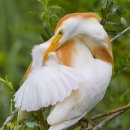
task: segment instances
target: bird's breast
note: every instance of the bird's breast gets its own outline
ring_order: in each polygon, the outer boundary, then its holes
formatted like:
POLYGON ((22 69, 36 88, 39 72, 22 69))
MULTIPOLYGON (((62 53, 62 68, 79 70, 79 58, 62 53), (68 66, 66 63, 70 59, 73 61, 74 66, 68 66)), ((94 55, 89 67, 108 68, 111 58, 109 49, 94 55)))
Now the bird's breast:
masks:
POLYGON ((76 39, 72 39, 70 40, 69 40, 65 43, 57 50, 56 54, 60 63, 66 65, 66 66, 70 66, 74 68, 79 69, 89 66, 90 66, 90 63, 91 65, 94 59, 89 49, 81 42, 79 41, 81 40, 76 39))
POLYGON ((56 52, 57 57, 59 61, 59 63, 67 66, 72 66, 73 56, 74 58, 75 53, 76 49, 75 51, 76 47, 75 49, 75 43, 73 39, 69 40, 66 42, 59 48, 58 49, 56 52))

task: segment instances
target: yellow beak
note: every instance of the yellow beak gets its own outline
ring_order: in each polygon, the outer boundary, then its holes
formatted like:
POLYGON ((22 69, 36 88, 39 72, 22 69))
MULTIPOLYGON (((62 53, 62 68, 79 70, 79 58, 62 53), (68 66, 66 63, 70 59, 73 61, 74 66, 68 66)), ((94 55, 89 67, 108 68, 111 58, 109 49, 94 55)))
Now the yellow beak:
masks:
POLYGON ((61 39, 63 35, 63 33, 58 33, 58 35, 56 37, 52 42, 49 47, 46 51, 44 55, 42 63, 45 64, 48 59, 49 58, 48 53, 51 52, 55 51, 57 49, 59 42, 60 38, 61 39))

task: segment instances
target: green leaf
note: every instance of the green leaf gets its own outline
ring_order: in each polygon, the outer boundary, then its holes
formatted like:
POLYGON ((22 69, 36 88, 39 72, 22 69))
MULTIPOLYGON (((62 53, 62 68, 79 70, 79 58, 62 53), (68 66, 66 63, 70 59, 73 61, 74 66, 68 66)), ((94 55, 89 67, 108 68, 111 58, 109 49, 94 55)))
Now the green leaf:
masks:
POLYGON ((63 8, 57 5, 53 5, 48 8, 53 9, 61 9, 63 8))
POLYGON ((42 12, 40 16, 41 20, 42 19, 45 17, 46 13, 47 12, 42 12))
POLYGON ((41 3, 44 8, 45 4, 42 0, 41 0, 36 0, 41 3))
POLYGON ((11 122, 10 122, 6 125, 8 126, 10 130, 11 130, 16 126, 11 122))
POLYGON ((116 11, 116 15, 117 14, 121 17, 124 13, 125 15, 125 12, 123 8, 119 6, 118 6, 116 11))
POLYGON ((112 7, 112 13, 116 13, 117 7, 112 7))
POLYGON ((120 20, 123 25, 127 26, 127 22, 125 18, 121 17, 120 20))
POLYGON ((8 81, 7 77, 4 79, 0 77, 0 81, 4 83, 7 87, 14 91, 15 91, 15 90, 11 82, 9 81, 8 81))

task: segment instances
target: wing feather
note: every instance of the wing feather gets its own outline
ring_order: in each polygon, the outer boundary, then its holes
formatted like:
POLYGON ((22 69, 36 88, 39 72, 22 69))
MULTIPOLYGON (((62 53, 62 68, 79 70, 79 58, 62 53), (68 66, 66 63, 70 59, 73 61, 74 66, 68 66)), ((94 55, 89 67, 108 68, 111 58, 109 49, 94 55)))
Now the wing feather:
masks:
POLYGON ((66 97, 70 96, 70 95, 73 90, 77 90, 81 84, 82 83, 84 82, 84 78, 82 74, 78 71, 74 69, 63 65, 57 64, 56 65, 52 65, 42 66, 32 71, 32 72, 28 77, 27 79, 19 89, 16 93, 14 99, 16 108, 21 108, 21 110, 30 111, 35 111, 43 107, 47 107, 50 105, 54 105, 59 102, 63 101, 66 97))

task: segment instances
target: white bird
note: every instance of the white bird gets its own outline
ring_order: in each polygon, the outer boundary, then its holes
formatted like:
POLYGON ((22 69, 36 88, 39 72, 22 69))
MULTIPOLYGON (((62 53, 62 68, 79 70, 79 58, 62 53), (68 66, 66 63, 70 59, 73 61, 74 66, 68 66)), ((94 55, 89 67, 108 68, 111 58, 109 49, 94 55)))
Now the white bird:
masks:
POLYGON ((53 37, 45 43, 34 47, 32 51, 32 57, 33 59, 32 64, 29 68, 27 78, 15 95, 15 107, 20 108, 24 111, 35 111, 43 107, 46 107, 50 105, 54 105, 47 119, 47 121, 50 126, 49 130, 61 130, 67 128, 71 126, 77 122, 89 112, 98 102, 102 100, 110 81, 112 75, 113 61, 112 49, 110 41, 108 35, 99 21, 99 16, 93 13, 72 13, 74 14, 69 14, 63 17, 58 23, 53 37))

